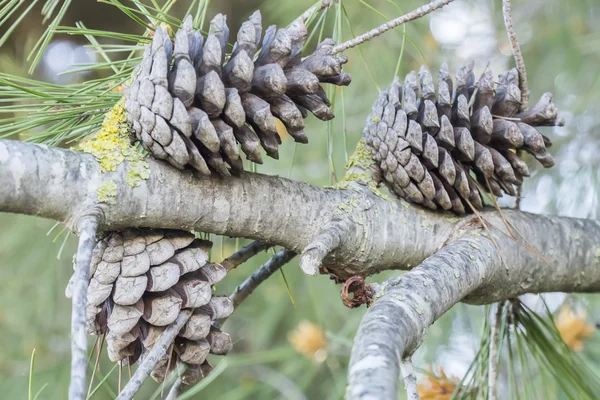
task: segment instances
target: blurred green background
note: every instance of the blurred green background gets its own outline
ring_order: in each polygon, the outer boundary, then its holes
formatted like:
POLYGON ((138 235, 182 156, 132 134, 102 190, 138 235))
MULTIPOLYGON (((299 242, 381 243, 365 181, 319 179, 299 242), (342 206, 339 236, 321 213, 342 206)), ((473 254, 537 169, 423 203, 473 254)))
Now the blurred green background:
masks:
MULTIPOLYGON (((221 373, 211 375, 196 398, 245 399, 339 399, 343 397, 351 343, 365 308, 350 310, 343 306, 339 298, 340 287, 324 276, 315 278, 302 275, 295 260, 284 268, 291 296, 280 273, 261 286, 224 325, 236 344, 221 373), (325 334, 325 347, 312 359, 298 352, 288 335, 307 319, 325 334)), ((525 182, 523 210, 590 218, 598 217, 600 177, 600 3, 596 0, 516 0, 513 5, 515 25, 525 58, 533 104, 545 91, 551 91, 567 125, 563 128, 547 128, 544 133, 556 144, 550 149, 557 160, 556 168, 544 170, 532 161, 533 177, 525 182)), ((341 178, 346 160, 361 135, 362 125, 379 90, 392 80, 401 53, 400 76, 425 63, 435 75, 442 61, 448 62, 452 70, 474 58, 477 74, 489 62, 496 75, 514 65, 503 24, 500 0, 459 0, 427 17, 390 32, 346 53, 351 61, 343 68, 354 77, 351 86, 335 93, 335 121, 326 124, 309 117, 307 130, 310 144, 295 146, 290 137, 284 138, 279 161, 266 159, 257 171, 289 177, 327 186, 341 178)), ((71 260, 77 241, 59 226, 48 233, 55 223, 38 218, 1 214, 0 225, 0 397, 10 399, 27 398, 31 354, 35 348, 34 394, 41 390, 38 399, 66 399, 70 359, 69 350, 70 302, 64 296, 64 288, 72 271, 71 260)), ((413 358, 417 367, 441 365, 449 376, 462 377, 476 352, 484 314, 483 308, 459 305, 432 326, 422 347, 413 358)), ((264 25, 286 25, 314 3, 302 0, 219 0, 211 3, 207 19, 219 12, 226 14, 232 32, 256 9, 261 9, 264 25)), ((341 0, 347 11, 349 25, 344 20, 341 33, 344 40, 422 5, 422 0, 341 0)), ((84 38, 57 35, 33 76, 58 83, 94 78, 94 75, 57 75, 74 63, 94 60, 84 38)), ((27 56, 44 29, 38 9, 33 9, 0 50, 0 72, 27 75, 27 56)), ((70 26, 81 20, 88 28, 140 33, 140 27, 114 7, 91 0, 79 0, 72 3, 61 24, 70 26)), ((234 270, 216 290, 227 295, 271 254, 265 253, 234 270)), ((248 241, 213 236, 212 260, 218 262, 248 241)), ((576 295, 568 297, 575 307, 587 308, 590 322, 598 320, 597 297, 576 295)), ((112 399, 117 386, 117 370, 113 371, 93 399, 112 399)), ((594 336, 585 342, 583 354, 594 368, 599 361, 600 344, 594 336)), ((323 37, 332 36, 335 17, 333 10, 324 19, 323 37)), ((151 398, 161 386, 149 382, 137 399, 151 398)), ((565 301, 562 294, 545 295, 551 309, 565 301)), ((180 0, 171 12, 181 18, 189 2, 180 0)), ((105 376, 113 367, 104 355, 98 376, 105 376)), ((391 272, 369 279, 379 281, 399 273, 391 272)), ((506 383, 505 371, 501 371, 501 389, 506 383)), ((511 206, 515 199, 502 199, 502 204, 511 206)), ((215 356, 214 365, 223 362, 215 356)), ((536 304, 533 296, 525 300, 536 304)))

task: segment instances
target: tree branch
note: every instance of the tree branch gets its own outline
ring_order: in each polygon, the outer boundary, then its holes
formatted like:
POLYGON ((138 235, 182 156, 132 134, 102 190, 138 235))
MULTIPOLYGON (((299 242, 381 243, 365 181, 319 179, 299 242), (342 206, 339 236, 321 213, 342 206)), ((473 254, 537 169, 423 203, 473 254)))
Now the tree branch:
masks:
POLYGON ((131 400, 140 389, 143 383, 161 358, 166 354, 177 335, 191 316, 193 310, 186 309, 181 311, 176 320, 165 329, 150 351, 144 356, 143 360, 130 380, 119 394, 116 400, 131 400))
POLYGON ((387 31, 395 28, 405 23, 422 17, 452 2, 454 0, 435 0, 408 13, 385 23, 363 34, 336 46, 332 50, 332 54, 339 53, 363 43, 369 41, 387 31))
POLYGON ((79 242, 76 257, 76 269, 77 273, 76 280, 73 286, 71 329, 71 350, 72 354, 71 369, 71 376, 69 388, 69 400, 84 400, 86 393, 87 348, 86 323, 87 292, 89 281, 89 272, 93 249, 95 244, 95 237, 98 224, 98 216, 90 215, 82 217, 79 221, 79 242))
POLYGON ((521 97, 520 112, 527 110, 528 106, 529 93, 527 77, 524 60, 514 28, 512 19, 511 0, 502 0, 502 7, 505 26, 509 41, 515 61, 519 80, 519 87, 521 91, 521 97))
MULTIPOLYGON (((366 276, 390 269, 410 270, 460 234, 471 230, 486 235, 473 215, 459 218, 449 213, 431 212, 402 201, 387 200, 364 185, 351 181, 344 190, 319 187, 278 177, 251 173, 225 178, 217 176, 197 178, 187 171, 180 171, 162 162, 148 159, 150 177, 133 189, 126 182, 128 168, 125 162, 114 173, 99 173, 99 163, 90 154, 15 141, 0 140, 0 211, 35 215, 60 221, 73 229, 82 215, 99 215, 99 230, 128 228, 134 226, 169 229, 186 229, 264 241, 299 253, 313 241, 325 226, 335 220, 346 219, 352 226, 350 233, 340 238, 340 244, 323 259, 322 267, 341 280, 357 275, 366 276), (114 206, 98 201, 98 186, 112 180, 117 188, 114 206)), ((470 302, 489 303, 527 292, 564 291, 596 291, 600 284, 600 258, 595 255, 600 243, 600 227, 597 221, 535 215, 513 210, 503 210, 503 218, 493 209, 481 213, 504 256, 506 266, 486 262, 488 278, 483 286, 469 296, 470 302), (510 224, 512 232, 520 233, 518 241, 510 238, 504 222, 510 224), (580 271, 586 275, 573 274, 572 269, 580 271), (531 248, 544 256, 547 262, 536 254, 531 248)), ((494 255, 498 252, 493 245, 489 254, 494 255)))
POLYGON ((233 269, 245 262, 260 252, 266 250, 272 246, 268 244, 263 242, 255 241, 242 248, 228 257, 220 263, 228 271, 233 269))
POLYGON ((500 341, 499 333, 501 328, 504 305, 504 301, 502 301, 497 304, 497 309, 495 314, 495 318, 491 333, 489 349, 489 363, 488 374, 489 396, 489 400, 497 400, 497 391, 498 369, 497 370, 498 361, 499 339, 500 341))
POLYGON ((596 221, 541 217, 525 213, 504 211, 513 230, 529 238, 529 244, 544 255, 545 259, 526 247, 522 239, 520 243, 498 228, 502 222, 493 219, 491 213, 485 213, 491 232, 464 226, 446 245, 416 268, 402 276, 385 282, 375 296, 375 301, 364 317, 357 334, 350 362, 347 399, 393 398, 396 394, 400 360, 414 352, 424 338, 427 328, 457 302, 463 301, 475 304, 484 304, 514 297, 526 292, 573 291, 600 291, 600 246, 580 234, 583 230, 597 239, 600 234, 600 224, 596 221))
POLYGON ((415 375, 411 358, 408 357, 403 360, 402 364, 403 380, 404 378, 405 389, 407 393, 407 400, 419 400, 419 396, 418 392, 416 376, 415 375))

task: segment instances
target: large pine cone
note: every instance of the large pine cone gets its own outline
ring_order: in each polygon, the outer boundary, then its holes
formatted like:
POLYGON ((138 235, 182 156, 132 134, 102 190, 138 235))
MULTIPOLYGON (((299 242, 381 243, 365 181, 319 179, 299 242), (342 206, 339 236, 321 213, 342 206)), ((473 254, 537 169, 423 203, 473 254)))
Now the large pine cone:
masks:
POLYGON ((534 126, 563 125, 550 93, 545 93, 533 108, 519 113, 521 95, 517 82, 517 70, 513 69, 499 76, 499 84, 494 82, 491 70, 487 68, 477 83, 473 71, 473 62, 458 71, 454 89, 447 67, 444 63, 439 72, 438 90, 436 95, 432 76, 425 67, 421 67, 417 81, 417 74, 413 71, 406 76, 403 87, 396 78, 390 88, 381 93, 367 120, 363 136, 381 169, 381 174, 387 186, 398 196, 433 209, 451 210, 461 215, 473 207, 480 210, 483 206, 482 193, 491 192, 500 198, 504 192, 516 196, 515 188, 529 172, 527 165, 516 153, 519 148, 531 154, 545 167, 552 167, 555 161, 545 148, 551 145, 550 140, 536 130, 534 126))
MULTIPOLYGON (((221 265, 208 263, 208 252, 213 243, 194 238, 193 234, 185 231, 169 230, 129 229, 110 233, 96 244, 90 268, 90 283, 88 288, 87 329, 89 334, 105 336, 110 361, 132 364, 150 350, 166 326, 174 322, 182 309, 194 309, 193 314, 179 334, 173 347, 174 353, 161 360, 152 373, 152 377, 159 382, 168 374, 167 366, 173 369, 179 361, 188 365, 182 379, 188 385, 203 377, 211 368, 206 359, 209 353, 223 355, 232 348, 231 336, 212 326, 212 321, 229 316, 233 311, 233 305, 229 297, 213 296, 211 286, 225 277, 227 271, 221 265)), ((66 295, 70 298, 70 284, 66 295)))
POLYGON ((334 57, 331 53, 333 42, 330 38, 323 41, 312 55, 301 59, 302 48, 307 38, 307 30, 302 20, 297 20, 287 29, 270 26, 265 33, 261 51, 256 55, 261 39, 261 14, 257 11, 240 28, 232 53, 226 61, 226 55, 229 32, 225 16, 219 14, 211 21, 209 33, 205 40, 201 33, 192 29, 192 18, 188 17, 176 35, 174 47, 166 30, 157 27, 152 43, 146 47, 138 73, 130 87, 125 92, 128 117, 142 146, 156 157, 164 160, 181 169, 189 165, 202 174, 210 174, 212 169, 223 175, 243 169, 237 142, 250 161, 262 163, 260 145, 273 158, 278 158, 278 147, 281 141, 276 128, 275 117, 281 120, 289 133, 297 142, 307 143, 303 119, 311 112, 319 119, 328 120, 334 117, 329 107, 330 103, 320 82, 347 86, 352 78, 341 69, 348 59, 344 56, 334 57))

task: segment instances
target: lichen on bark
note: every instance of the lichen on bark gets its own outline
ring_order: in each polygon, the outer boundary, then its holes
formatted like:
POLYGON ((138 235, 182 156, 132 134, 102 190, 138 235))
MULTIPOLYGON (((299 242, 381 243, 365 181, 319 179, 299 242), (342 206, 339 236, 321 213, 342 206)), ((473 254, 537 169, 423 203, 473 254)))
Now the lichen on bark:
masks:
POLYGON ((139 186, 142 180, 148 179, 150 171, 144 155, 139 148, 131 144, 130 136, 130 129, 124 106, 124 98, 122 98, 106 115, 100 130, 79 145, 80 149, 95 156, 101 166, 100 172, 115 172, 118 166, 126 160, 128 163, 129 169, 125 180, 131 188, 139 186))

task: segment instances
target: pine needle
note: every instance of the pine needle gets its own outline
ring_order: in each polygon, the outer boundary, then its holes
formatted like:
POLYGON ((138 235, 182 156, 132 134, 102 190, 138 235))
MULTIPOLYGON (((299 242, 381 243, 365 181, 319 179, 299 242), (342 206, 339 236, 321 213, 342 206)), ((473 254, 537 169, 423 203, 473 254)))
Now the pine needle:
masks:
MULTIPOLYGON (((102 379, 94 389, 89 396, 88 399, 91 399, 94 395, 105 383, 111 375, 116 368, 119 366, 116 362, 113 367, 108 373, 105 377, 102 378, 102 379)), ((111 392, 112 398, 115 398, 117 395, 111 392)), ((99 369, 98 372, 100 372, 99 369)))
POLYGON ((279 270, 283 279, 288 295, 294 308, 297 308, 296 303, 292 294, 292 292, 285 275, 282 268, 279 268, 279 270))
POLYGON ((34 377, 35 355, 35 348, 33 348, 30 359, 29 377, 28 384, 28 398, 29 400, 33 400, 33 391, 34 377))

